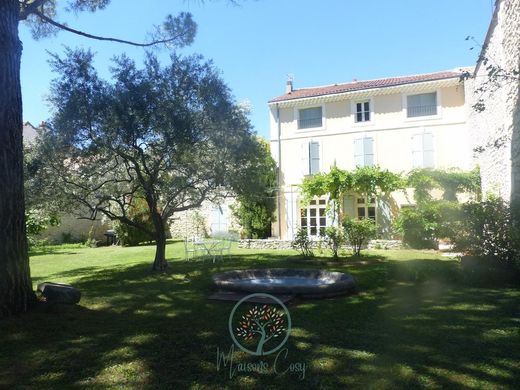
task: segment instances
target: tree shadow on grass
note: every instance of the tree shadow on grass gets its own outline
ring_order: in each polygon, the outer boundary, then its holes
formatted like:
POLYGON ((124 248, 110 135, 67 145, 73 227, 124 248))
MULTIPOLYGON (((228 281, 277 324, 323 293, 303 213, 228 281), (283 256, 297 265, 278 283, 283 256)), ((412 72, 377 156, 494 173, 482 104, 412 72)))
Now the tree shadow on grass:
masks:
MULTIPOLYGON (((219 304, 206 299, 211 290, 211 274, 237 268, 290 267, 295 259, 291 256, 247 255, 239 254, 219 263, 172 261, 169 273, 152 274, 149 263, 114 269, 78 269, 55 274, 57 278, 78 277, 75 284, 83 294, 82 306, 54 309, 49 312, 32 312, 18 319, 12 318, 0 323, 0 387, 53 388, 188 388, 192 387, 207 388, 358 388, 513 387, 520 372, 516 363, 520 358, 518 339, 518 291, 507 289, 480 289, 467 287, 443 279, 454 270, 455 265, 445 261, 417 260, 401 269, 401 262, 378 261, 368 264, 342 264, 332 268, 352 273, 363 288, 359 295, 323 300, 302 301, 290 308, 294 328, 289 341, 287 362, 306 362, 308 370, 304 381, 289 373, 282 375, 248 373, 229 379, 228 371, 216 371, 216 349, 228 351, 232 342, 228 333, 227 323, 232 305, 219 304), (423 279, 408 278, 418 268, 425 274, 423 279)), ((242 362, 257 362, 256 358, 242 354, 236 358, 242 362)), ((272 364, 274 356, 264 358, 272 364)))

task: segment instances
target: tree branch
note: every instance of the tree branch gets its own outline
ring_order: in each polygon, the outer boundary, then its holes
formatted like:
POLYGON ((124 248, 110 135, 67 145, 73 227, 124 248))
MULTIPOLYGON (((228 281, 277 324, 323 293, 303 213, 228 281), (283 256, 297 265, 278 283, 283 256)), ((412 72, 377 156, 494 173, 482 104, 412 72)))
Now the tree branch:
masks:
MULTIPOLYGON (((159 44, 163 44, 171 42, 185 35, 185 31, 170 38, 161 40, 157 40, 146 43, 141 43, 119 39, 118 38, 104 37, 91 34, 78 30, 72 28, 60 23, 55 21, 36 10, 31 13, 33 13, 37 16, 42 20, 56 27, 69 32, 85 37, 98 40, 116 42, 130 45, 140 47, 148 47, 153 46, 159 44)), ((44 3, 47 0, 43 0, 44 3)))
POLYGON ((20 13, 19 20, 25 20, 30 14, 35 13, 36 13, 38 8, 44 5, 48 0, 35 0, 31 3, 23 2, 24 7, 21 9, 20 13))

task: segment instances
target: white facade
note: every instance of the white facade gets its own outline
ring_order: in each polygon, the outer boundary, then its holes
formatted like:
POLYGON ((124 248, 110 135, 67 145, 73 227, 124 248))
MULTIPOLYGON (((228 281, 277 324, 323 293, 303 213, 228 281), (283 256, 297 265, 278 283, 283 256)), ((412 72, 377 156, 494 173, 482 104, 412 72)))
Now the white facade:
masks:
MULTIPOLYGON (((280 168, 279 220, 273 226, 274 234, 283 239, 292 239, 298 228, 308 221, 301 218, 310 211, 301 211, 299 186, 306 175, 318 172, 327 172, 335 162, 339 168, 351 170, 358 165, 376 165, 394 172, 406 173, 415 167, 454 168, 469 170, 474 168, 471 143, 467 123, 468 110, 465 100, 464 84, 459 80, 460 71, 439 73, 439 77, 429 75, 414 76, 411 83, 409 77, 358 82, 362 86, 369 86, 356 89, 356 83, 292 91, 270 102, 271 151, 280 168), (344 92, 335 92, 343 87, 344 92), (385 85, 378 88, 372 85, 385 85)), ((371 204, 371 199, 359 200, 355 194, 345 201, 345 211, 352 217, 376 212, 378 221, 384 225, 383 218, 388 224, 401 205, 409 203, 411 197, 407 198, 403 193, 395 193, 385 206, 371 204)), ((317 214, 315 224, 321 226, 317 214)), ((321 213, 319 204, 315 213, 321 213)))

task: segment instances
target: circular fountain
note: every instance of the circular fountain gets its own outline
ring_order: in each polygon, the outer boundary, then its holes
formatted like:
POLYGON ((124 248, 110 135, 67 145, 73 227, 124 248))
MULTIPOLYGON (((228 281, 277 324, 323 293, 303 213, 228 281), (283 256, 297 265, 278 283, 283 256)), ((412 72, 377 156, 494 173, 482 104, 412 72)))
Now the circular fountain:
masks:
POLYGON ((256 269, 252 270, 236 270, 217 274, 213 276, 213 283, 215 287, 222 291, 227 291, 247 293, 259 293, 296 295, 309 298, 325 298, 355 292, 355 282, 352 276, 345 273, 311 269, 256 269))

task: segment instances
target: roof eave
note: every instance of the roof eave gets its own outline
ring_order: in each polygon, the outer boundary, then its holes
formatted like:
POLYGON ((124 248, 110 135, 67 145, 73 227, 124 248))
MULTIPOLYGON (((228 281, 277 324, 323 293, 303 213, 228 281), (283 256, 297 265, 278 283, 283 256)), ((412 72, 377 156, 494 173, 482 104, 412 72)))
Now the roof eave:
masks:
POLYGON ((272 100, 268 102, 269 107, 278 105, 287 107, 305 102, 320 101, 332 101, 341 100, 346 97, 349 98, 357 98, 366 95, 374 96, 400 92, 408 90, 430 88, 442 86, 450 86, 459 84, 461 81, 460 76, 454 76, 452 77, 416 82, 403 83, 390 86, 368 88, 356 90, 337 93, 332 93, 316 95, 306 97, 285 99, 283 100, 272 100))

